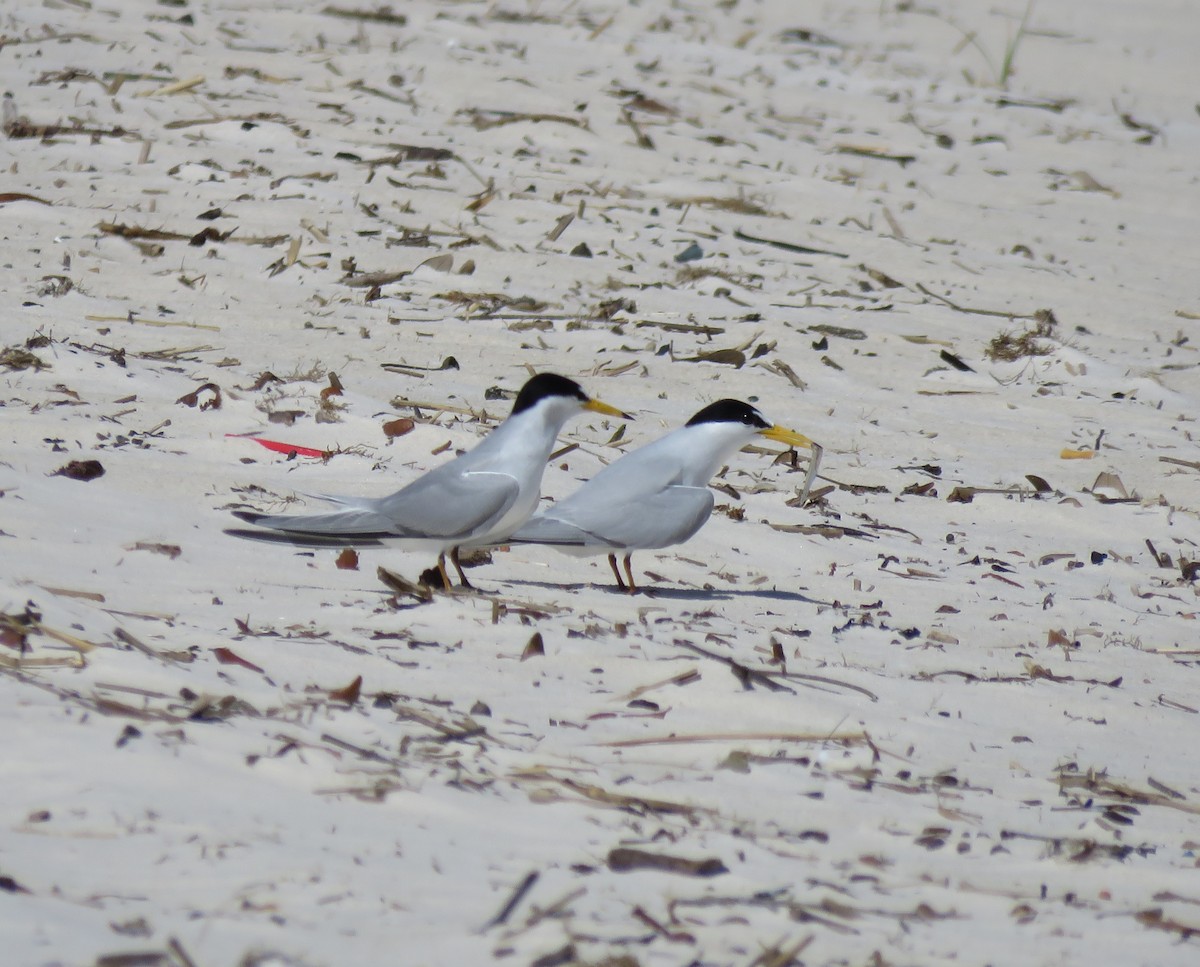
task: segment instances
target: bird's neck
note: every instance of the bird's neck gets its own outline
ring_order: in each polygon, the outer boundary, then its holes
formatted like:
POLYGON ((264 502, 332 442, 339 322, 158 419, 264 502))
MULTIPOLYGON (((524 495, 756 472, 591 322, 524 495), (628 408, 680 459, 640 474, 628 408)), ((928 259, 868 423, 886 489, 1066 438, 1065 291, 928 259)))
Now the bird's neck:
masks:
POLYGON ((550 414, 534 410, 521 413, 517 419, 509 419, 492 431, 479 446, 482 469, 495 461, 501 461, 506 465, 514 465, 519 462, 535 468, 540 472, 552 451, 557 435, 565 421, 552 419, 550 414))

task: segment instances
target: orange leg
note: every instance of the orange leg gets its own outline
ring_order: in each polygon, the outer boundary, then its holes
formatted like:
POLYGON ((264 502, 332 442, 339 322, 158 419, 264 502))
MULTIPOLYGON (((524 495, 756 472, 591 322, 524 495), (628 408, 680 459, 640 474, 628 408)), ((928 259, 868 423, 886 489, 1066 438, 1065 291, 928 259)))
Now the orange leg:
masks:
POLYGON ((465 588, 474 590, 474 586, 468 580, 462 568, 459 556, 459 549, 457 546, 450 549, 450 558, 456 569, 462 585, 465 588))
POLYGON ((445 553, 440 553, 438 559, 437 564, 437 568, 441 576, 443 584, 443 589, 450 592, 452 584, 445 565, 445 553))
POLYGON ((626 590, 626 586, 617 564, 616 554, 608 554, 608 560, 620 590, 626 590))

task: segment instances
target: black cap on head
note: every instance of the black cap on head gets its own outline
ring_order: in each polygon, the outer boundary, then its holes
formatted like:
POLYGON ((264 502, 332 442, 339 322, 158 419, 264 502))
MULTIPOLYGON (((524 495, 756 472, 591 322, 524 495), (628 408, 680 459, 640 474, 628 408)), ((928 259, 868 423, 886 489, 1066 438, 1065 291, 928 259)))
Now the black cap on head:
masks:
POLYGON ((757 430, 766 429, 771 426, 755 408, 746 403, 730 399, 724 399, 713 403, 698 412, 688 421, 687 426, 691 426, 706 423, 738 423, 757 430))
POLYGON ((531 408, 544 398, 557 396, 577 399, 585 403, 589 398, 578 384, 567 378, 552 373, 541 373, 528 380, 517 395, 512 411, 514 415, 531 408))

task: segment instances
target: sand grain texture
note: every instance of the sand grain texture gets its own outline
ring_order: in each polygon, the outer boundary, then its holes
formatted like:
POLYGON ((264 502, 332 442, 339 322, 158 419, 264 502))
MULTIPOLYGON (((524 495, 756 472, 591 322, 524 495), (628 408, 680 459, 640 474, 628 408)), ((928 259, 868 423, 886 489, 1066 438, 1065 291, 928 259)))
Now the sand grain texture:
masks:
POLYGON ((1200 455, 1197 448, 1197 14, 1183 3, 1073 3, 989 4, 800 3, 433 3, 289 10, 248 3, 54 3, 6 11, 0 23, 0 87, 6 98, 0 186, 0 717, 7 746, 0 804, 0 935, 12 965, 187 964, 1192 964, 1198 955, 1200 784, 1197 780, 1200 455), (649 595, 616 594, 605 562, 516 547, 470 574, 485 595, 423 595, 376 577, 381 566, 411 582, 432 562, 400 551, 300 552, 226 538, 231 509, 304 510, 310 493, 386 493, 474 441, 504 413, 530 368, 562 372, 639 419, 573 423, 543 481, 550 498, 722 396, 742 397, 826 446, 817 499, 794 507, 806 466, 747 452, 729 462, 713 521, 686 547, 634 558, 649 595))

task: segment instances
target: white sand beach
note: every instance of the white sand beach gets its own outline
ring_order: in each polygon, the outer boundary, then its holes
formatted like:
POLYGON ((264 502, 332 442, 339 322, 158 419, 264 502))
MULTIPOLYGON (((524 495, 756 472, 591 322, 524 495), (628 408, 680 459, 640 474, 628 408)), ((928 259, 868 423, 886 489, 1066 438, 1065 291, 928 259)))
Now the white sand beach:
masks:
POLYGON ((1200 957, 1200 635, 1200 384, 1198 7, 1181 1, 947 3, 779 0, 271 5, 238 0, 46 0, 0 16, 0 268, 0 725, 6 740, 0 798, 0 941, 13 967, 329 965, 1185 965, 1200 957), (559 372, 636 419, 592 415, 569 424, 542 481, 549 501, 721 397, 739 398, 824 445, 819 480, 801 506, 806 463, 766 444, 729 459, 711 522, 687 545, 634 555, 641 595, 618 593, 606 561, 515 545, 468 572, 479 593, 421 591, 432 556, 398 549, 302 550, 227 537, 233 511, 315 512, 314 493, 385 495, 479 441, 532 372, 559 372))

